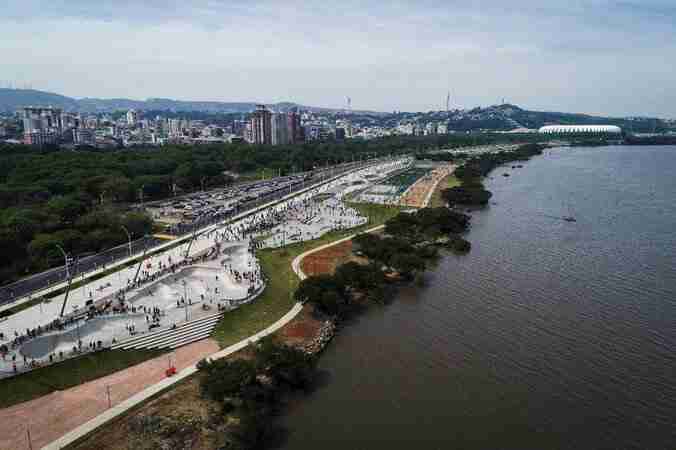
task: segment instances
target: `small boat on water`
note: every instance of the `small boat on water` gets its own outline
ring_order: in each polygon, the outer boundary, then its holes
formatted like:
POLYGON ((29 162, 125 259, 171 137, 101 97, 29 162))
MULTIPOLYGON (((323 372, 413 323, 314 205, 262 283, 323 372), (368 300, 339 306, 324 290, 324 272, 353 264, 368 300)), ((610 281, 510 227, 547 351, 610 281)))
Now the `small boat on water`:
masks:
POLYGON ((567 222, 576 222, 576 219, 574 217, 570 216, 564 216, 562 219, 567 222))

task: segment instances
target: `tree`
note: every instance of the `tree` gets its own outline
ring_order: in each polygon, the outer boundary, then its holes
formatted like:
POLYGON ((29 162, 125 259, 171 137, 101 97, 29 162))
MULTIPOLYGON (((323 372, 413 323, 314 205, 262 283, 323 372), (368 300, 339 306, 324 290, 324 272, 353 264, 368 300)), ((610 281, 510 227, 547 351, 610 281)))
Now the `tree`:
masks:
POLYGON ((392 236, 396 236, 408 239, 409 240, 416 240, 419 232, 419 222, 414 214, 406 213, 399 213, 398 215, 388 220, 385 224, 385 233, 392 236))
POLYGON ((296 300, 303 303, 316 301, 323 293, 328 291, 341 292, 343 288, 333 275, 324 274, 311 276, 301 281, 294 295, 296 300))
POLYGON ((444 200, 451 205, 486 205, 492 196, 491 192, 486 190, 481 187, 474 187, 458 186, 442 190, 441 195, 444 200))
POLYGON ((214 361, 202 360, 197 366, 201 375, 200 382, 200 389, 203 396, 219 402, 224 402, 227 397, 241 396, 245 389, 256 382, 256 369, 254 363, 248 360, 238 359, 231 361, 224 359, 219 359, 214 361))
POLYGON ((389 262, 390 266, 406 278, 412 278, 416 273, 425 269, 425 264, 424 260, 415 254, 402 253, 398 253, 393 255, 389 262))
POLYGON ((374 264, 362 265, 355 262, 349 262, 339 266, 336 270, 335 277, 341 280, 341 282, 347 289, 351 289, 363 292, 373 299, 378 301, 382 300, 382 287, 385 281, 384 273, 374 264))
POLYGON ((460 236, 456 235, 452 235, 447 245, 453 250, 458 253, 468 253, 471 249, 471 243, 460 236))
POLYGON ((80 195, 72 195, 68 196, 60 196, 52 198, 47 204, 47 208, 49 212, 59 217, 63 224, 71 224, 82 214, 87 210, 89 201, 84 196, 80 195))
POLYGON ((153 221, 146 213, 138 212, 130 212, 121 217, 122 226, 124 225, 134 237, 141 237, 151 232, 153 221))
POLYGON ((381 237, 371 233, 363 233, 354 237, 352 241, 356 247, 355 250, 362 253, 370 259, 376 261, 384 263, 387 258, 387 253, 381 237))
POLYGON ((442 207, 443 208, 424 208, 418 211, 415 216, 418 221, 418 226, 421 233, 433 238, 443 234, 456 233, 460 233, 465 231, 469 228, 470 218, 468 215, 442 207))
POLYGON ((256 361, 258 369, 270 376, 275 383, 279 385, 286 385, 295 389, 308 387, 314 378, 314 359, 297 348, 276 344, 270 336, 259 341, 256 347, 256 361))

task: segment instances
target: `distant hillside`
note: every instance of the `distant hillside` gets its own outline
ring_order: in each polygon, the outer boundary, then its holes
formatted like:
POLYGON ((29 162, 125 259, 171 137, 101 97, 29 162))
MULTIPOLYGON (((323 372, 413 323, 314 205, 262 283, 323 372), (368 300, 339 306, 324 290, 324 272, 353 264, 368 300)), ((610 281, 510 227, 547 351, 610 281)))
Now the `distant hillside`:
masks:
POLYGON ((74 110, 78 108, 78 103, 75 99, 57 94, 29 89, 14 89, 0 88, 0 111, 7 112, 12 112, 21 107, 34 105, 39 106, 46 106, 50 105, 55 107, 59 107, 68 110, 74 110))
POLYGON ((628 132, 639 133, 647 133, 662 132, 669 129, 669 124, 662 119, 641 117, 633 118, 613 118, 571 113, 530 111, 511 104, 504 104, 481 108, 475 108, 471 110, 451 111, 448 115, 445 111, 431 112, 415 116, 416 120, 424 122, 428 120, 448 121, 449 129, 454 131, 491 130, 499 130, 506 131, 521 128, 537 129, 543 126, 555 124, 566 125, 576 124, 581 125, 617 125, 628 132))
MULTIPOLYGON (((204 112, 242 113, 249 112, 255 108, 256 102, 228 102, 206 101, 184 101, 160 98, 152 98, 145 100, 136 100, 120 98, 114 99, 107 99, 89 98, 77 99, 43 91, 24 89, 14 89, 0 88, 0 112, 13 112, 24 106, 49 106, 58 107, 68 111, 92 112, 112 112, 118 110, 136 109, 141 110, 199 111, 204 112)), ((287 109, 297 106, 305 110, 321 112, 342 111, 339 109, 335 109, 300 105, 290 102, 267 105, 274 108, 287 109)))

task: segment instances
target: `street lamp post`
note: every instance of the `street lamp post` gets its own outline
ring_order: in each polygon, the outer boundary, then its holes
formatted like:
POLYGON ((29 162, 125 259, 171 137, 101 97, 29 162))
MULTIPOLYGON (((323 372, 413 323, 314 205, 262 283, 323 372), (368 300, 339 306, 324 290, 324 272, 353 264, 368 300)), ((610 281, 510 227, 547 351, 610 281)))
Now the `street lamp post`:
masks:
MULTIPOLYGON (((75 319, 74 317, 76 325, 76 330, 78 341, 78 350, 82 349, 81 348, 81 339, 79 329, 79 319, 75 319)), ((74 315, 78 308, 78 305, 72 305, 74 315)))
POLYGON ((62 254, 64 258, 66 274, 66 278, 67 280, 70 276, 69 273, 69 269, 68 258, 67 254, 63 248, 58 244, 55 244, 55 245, 59 250, 62 254))
POLYGON ((128 239, 128 243, 129 257, 131 257, 132 253, 131 234, 125 225, 121 225, 121 227, 125 232, 127 235, 128 239))
POLYGON ((142 209, 143 207, 143 199, 144 193, 143 191, 145 187, 144 183, 140 188, 139 191, 140 205, 142 209))
POLYGON ((187 323, 188 321, 188 305, 187 288, 187 284, 185 280, 182 280, 182 282, 184 289, 184 299, 185 305, 184 303, 185 309, 185 319, 187 323))

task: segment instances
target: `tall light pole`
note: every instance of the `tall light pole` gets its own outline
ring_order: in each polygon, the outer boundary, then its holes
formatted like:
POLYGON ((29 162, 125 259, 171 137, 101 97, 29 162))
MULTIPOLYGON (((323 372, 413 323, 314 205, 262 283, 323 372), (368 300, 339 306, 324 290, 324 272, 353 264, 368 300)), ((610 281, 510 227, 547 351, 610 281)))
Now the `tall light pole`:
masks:
POLYGON ((187 284, 185 278, 182 282, 184 289, 184 297, 185 305, 184 303, 185 308, 185 312, 186 322, 188 322, 188 305, 187 288, 187 284))
POLYGON ((143 208, 143 197, 144 193, 143 191, 145 186, 144 184, 139 188, 139 192, 140 204, 141 208, 143 208))
MULTIPOLYGON (((81 349, 81 339, 79 329, 79 319, 75 321, 76 323, 76 329, 78 341, 78 349, 81 349)), ((78 308, 78 305, 72 305, 74 315, 78 308)))
POLYGON ((132 254, 131 235, 131 234, 125 225, 121 225, 121 227, 125 232, 127 234, 128 240, 128 244, 129 256, 130 258, 132 254))
POLYGON ((69 266, 67 253, 65 251, 59 244, 54 244, 59 250, 62 254, 64 258, 66 274, 66 278, 68 279, 70 275, 69 274, 69 266))

